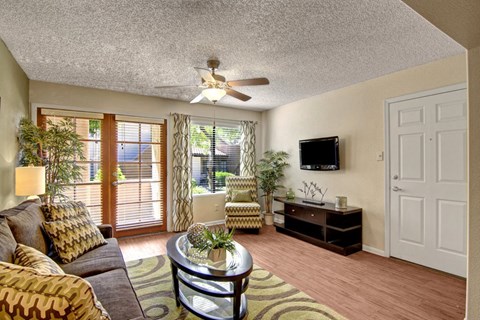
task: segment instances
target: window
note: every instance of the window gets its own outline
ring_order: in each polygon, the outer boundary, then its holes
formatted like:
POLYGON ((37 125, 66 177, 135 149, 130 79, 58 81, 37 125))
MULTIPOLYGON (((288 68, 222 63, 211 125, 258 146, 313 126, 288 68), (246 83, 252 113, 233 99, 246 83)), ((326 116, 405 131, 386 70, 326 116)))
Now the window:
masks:
POLYGON ((240 128, 239 123, 218 122, 192 119, 191 130, 192 164, 192 176, 193 194, 213 193, 225 190, 225 177, 232 175, 239 175, 240 169, 240 128))

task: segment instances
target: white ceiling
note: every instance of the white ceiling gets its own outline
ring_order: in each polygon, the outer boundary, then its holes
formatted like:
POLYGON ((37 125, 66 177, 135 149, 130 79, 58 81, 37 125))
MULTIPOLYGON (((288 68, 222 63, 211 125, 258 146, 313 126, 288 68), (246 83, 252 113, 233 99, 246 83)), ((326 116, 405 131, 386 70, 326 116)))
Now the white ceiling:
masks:
POLYGON ((230 80, 267 76, 271 85, 252 87, 235 87, 240 91, 253 97, 249 102, 243 102, 228 96, 219 101, 219 105, 256 110, 264 110, 407 68, 464 52, 463 48, 429 23, 399 0, 138 0, 46 0, 42 1, 20 0, 0 0, 0 36, 30 79, 120 91, 189 101, 201 92, 196 88, 170 89, 154 89, 157 85, 196 85, 201 81, 193 67, 206 67, 206 60, 214 54, 222 61, 218 73, 230 80))

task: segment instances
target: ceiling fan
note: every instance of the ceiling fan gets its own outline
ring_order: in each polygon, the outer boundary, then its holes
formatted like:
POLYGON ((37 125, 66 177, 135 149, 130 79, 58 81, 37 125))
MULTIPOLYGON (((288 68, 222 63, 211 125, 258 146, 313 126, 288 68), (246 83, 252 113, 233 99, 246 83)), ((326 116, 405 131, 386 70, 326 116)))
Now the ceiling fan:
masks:
MULTIPOLYGON (((267 78, 257 78, 228 81, 221 75, 215 73, 221 62, 216 58, 210 58, 207 62, 208 69, 204 68, 195 67, 195 69, 199 74, 202 80, 202 83, 196 87, 203 89, 201 93, 189 103, 198 103, 204 98, 206 98, 212 102, 215 103, 224 96, 227 95, 231 96, 242 101, 247 101, 251 99, 251 97, 240 92, 232 89, 232 87, 241 86, 266 85, 270 83, 267 78)), ((158 86, 154 88, 160 89, 184 87, 193 87, 188 85, 184 86, 180 85, 181 86, 172 85, 174 86, 158 86)))

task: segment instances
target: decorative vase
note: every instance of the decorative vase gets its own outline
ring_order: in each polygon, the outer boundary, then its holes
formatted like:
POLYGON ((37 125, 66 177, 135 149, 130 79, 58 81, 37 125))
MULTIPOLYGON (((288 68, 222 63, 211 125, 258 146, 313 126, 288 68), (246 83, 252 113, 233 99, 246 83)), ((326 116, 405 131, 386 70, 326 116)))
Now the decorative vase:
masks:
POLYGON ((274 223, 274 217, 273 213, 268 213, 267 211, 264 215, 265 219, 265 224, 268 225, 273 225, 274 223))
POLYGON ((336 200, 335 207, 339 209, 347 209, 347 197, 343 196, 336 196, 336 200))
POLYGON ((208 254, 208 259, 212 261, 213 262, 225 261, 226 259, 226 249, 224 248, 218 248, 214 249, 211 249, 208 254))
POLYGON ((291 200, 295 199, 295 194, 293 190, 291 189, 293 188, 289 188, 287 192, 286 193, 286 198, 287 200, 291 200))

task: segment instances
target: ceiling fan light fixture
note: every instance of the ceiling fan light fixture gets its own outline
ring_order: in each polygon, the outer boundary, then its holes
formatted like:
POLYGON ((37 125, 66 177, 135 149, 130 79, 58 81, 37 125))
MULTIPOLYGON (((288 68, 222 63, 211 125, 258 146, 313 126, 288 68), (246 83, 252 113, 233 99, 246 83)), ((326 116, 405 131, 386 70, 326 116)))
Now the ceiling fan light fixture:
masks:
POLYGON ((224 89, 216 88, 207 88, 202 91, 202 95, 212 102, 215 103, 219 100, 224 96, 226 95, 226 91, 224 89))

